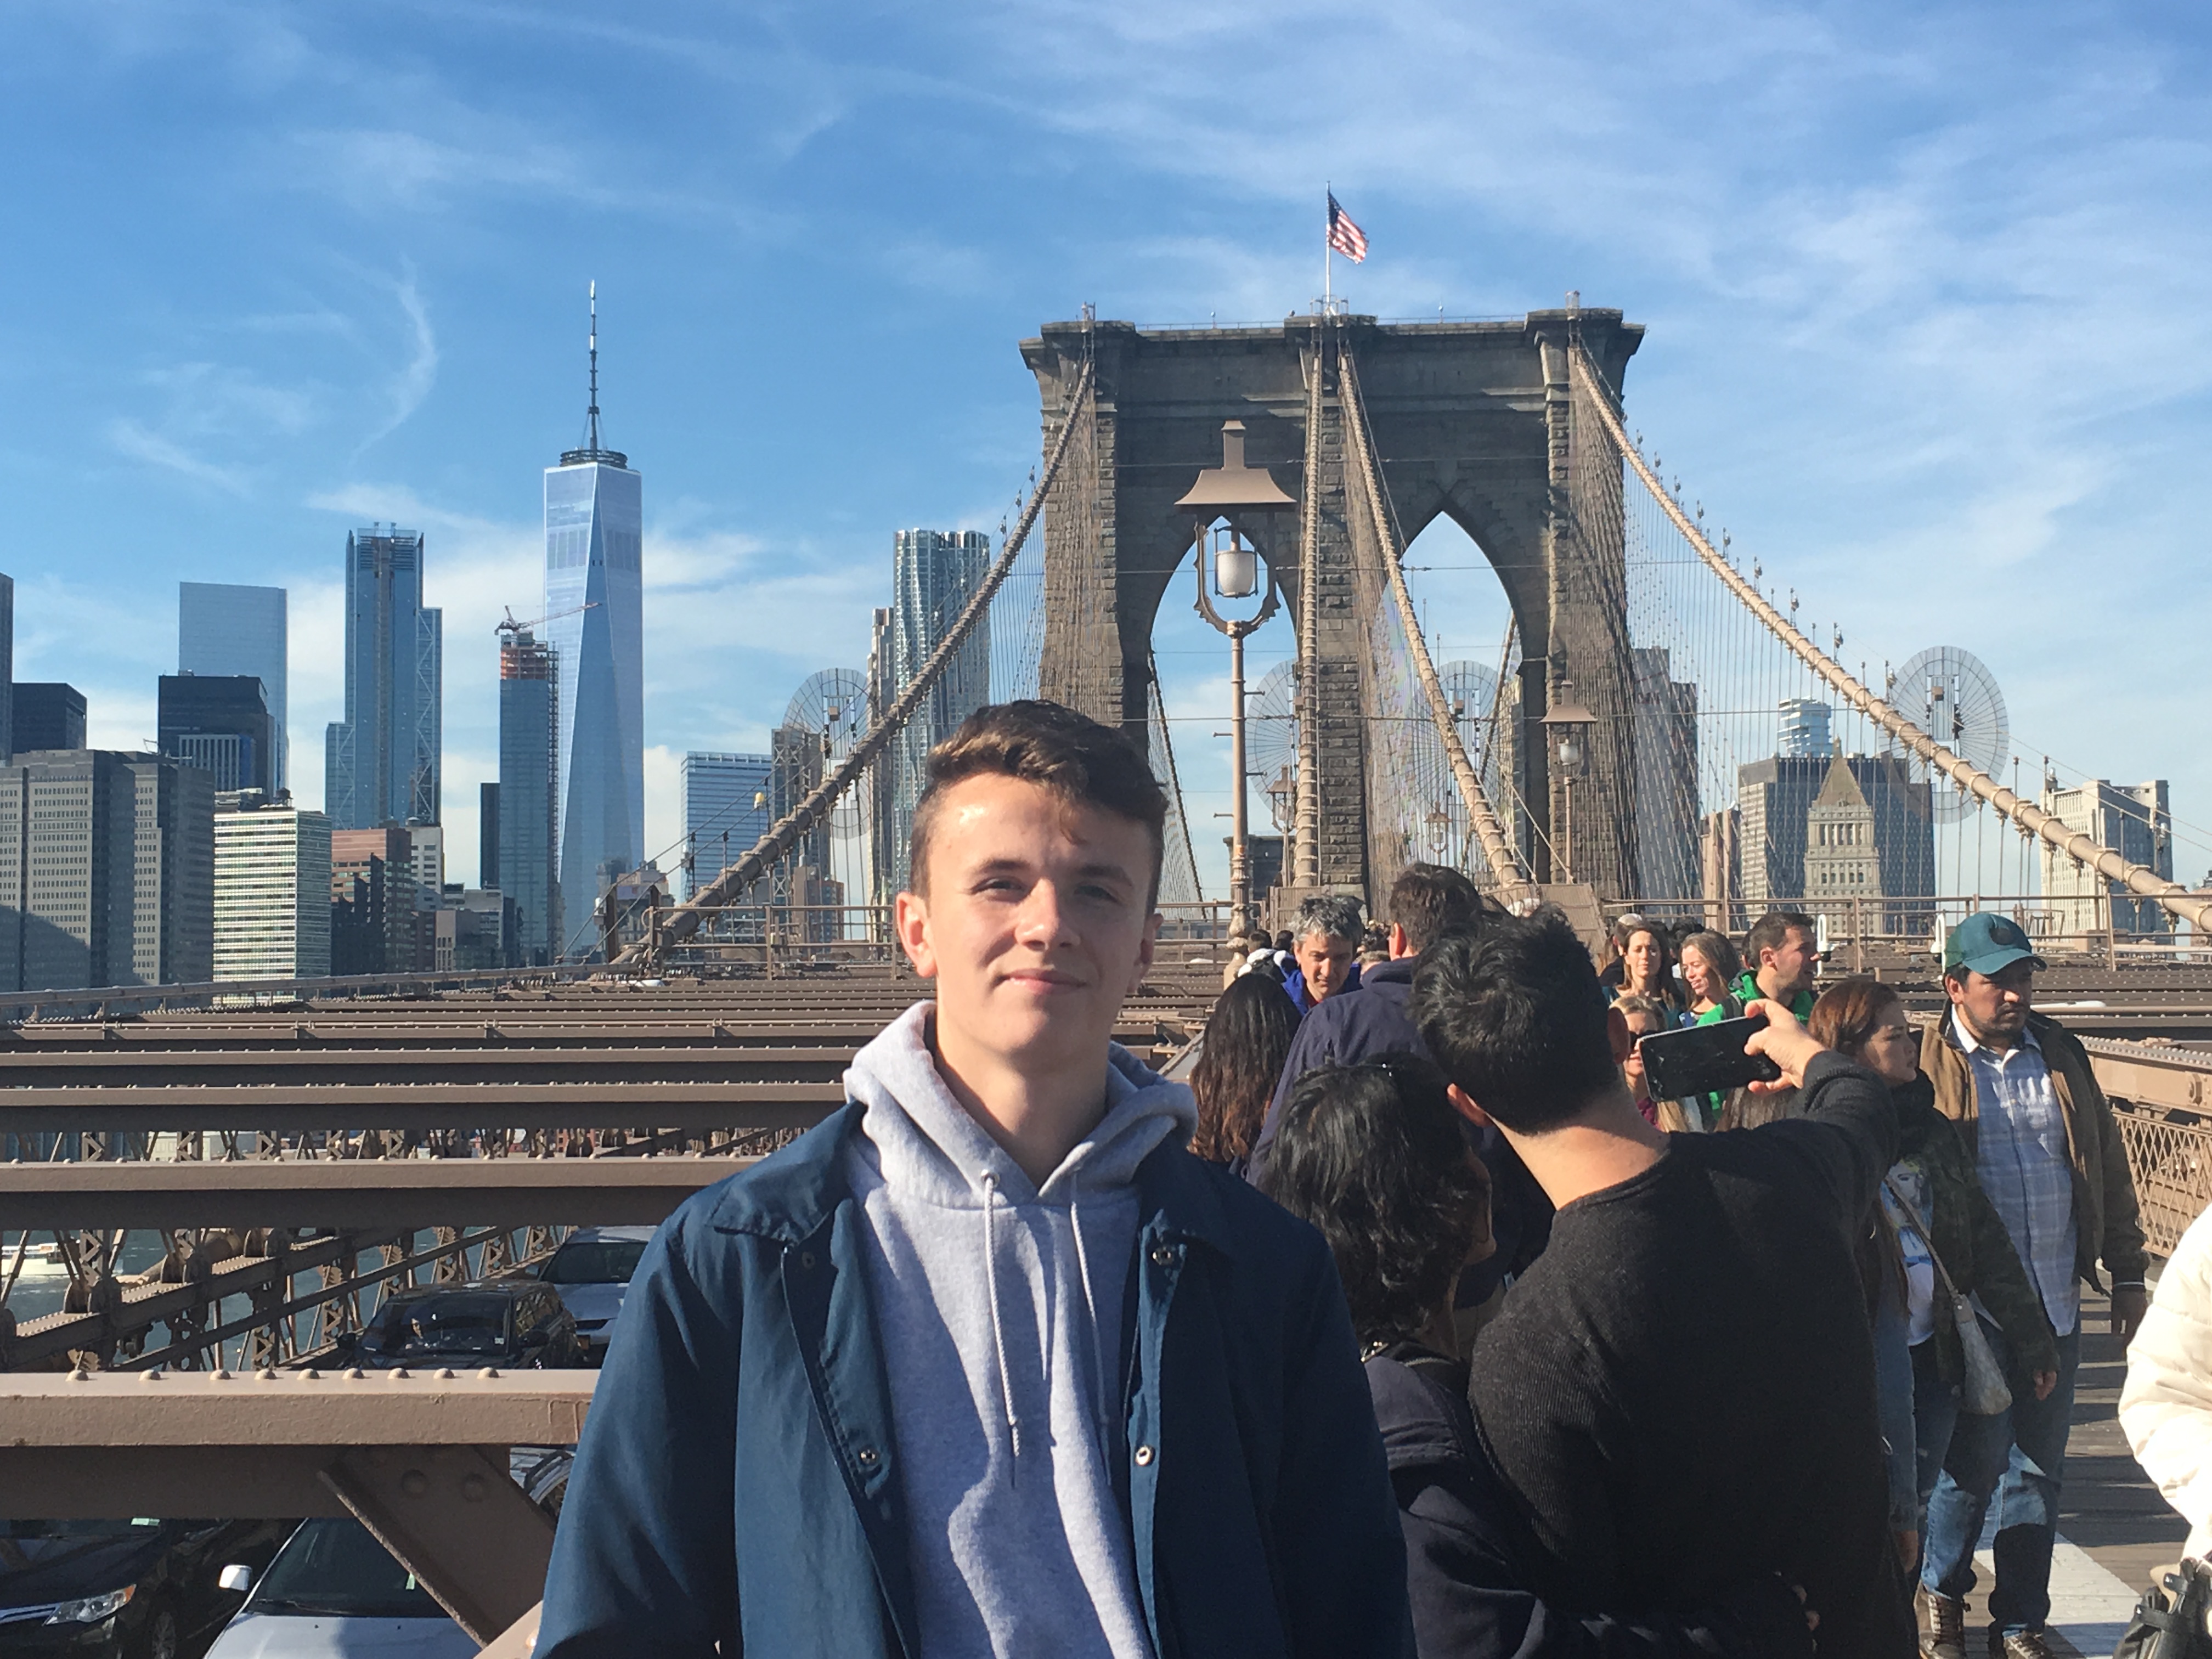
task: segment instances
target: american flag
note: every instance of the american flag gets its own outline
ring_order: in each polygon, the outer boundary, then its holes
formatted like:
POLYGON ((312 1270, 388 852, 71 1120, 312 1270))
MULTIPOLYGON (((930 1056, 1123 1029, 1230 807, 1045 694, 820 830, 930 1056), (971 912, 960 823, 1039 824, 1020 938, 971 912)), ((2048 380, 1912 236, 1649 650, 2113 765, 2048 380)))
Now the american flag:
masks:
POLYGON ((1368 246, 1368 238, 1357 224, 1346 214, 1330 191, 1328 197, 1327 241, 1329 247, 1356 263, 1364 262, 1368 246))

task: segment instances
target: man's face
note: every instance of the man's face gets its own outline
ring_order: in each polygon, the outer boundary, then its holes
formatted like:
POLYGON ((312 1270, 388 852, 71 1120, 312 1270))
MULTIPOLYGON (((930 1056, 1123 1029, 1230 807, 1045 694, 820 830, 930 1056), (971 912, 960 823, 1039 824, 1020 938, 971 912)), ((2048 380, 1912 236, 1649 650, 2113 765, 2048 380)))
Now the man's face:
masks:
POLYGON ((1096 1066, 1103 1055, 1118 1010, 1151 964, 1159 919, 1148 902, 1152 847, 1143 824, 1087 805, 1071 805, 1038 785, 1002 775, 981 774, 951 786, 941 799, 927 852, 927 895, 902 893, 896 906, 899 938, 917 972, 937 981, 939 1052, 988 1056, 1024 1075, 1070 1065, 1096 1066))
POLYGON ((1314 933, 1298 939, 1294 955, 1303 975, 1310 995, 1316 1003, 1342 987, 1348 975, 1354 954, 1353 942, 1327 934, 1314 933))
POLYGON ((1812 987, 1817 969, 1816 943, 1809 933, 1801 928, 1788 929, 1782 946, 1761 950, 1761 975, 1768 988, 1780 998, 1789 998, 1812 987))
POLYGON ((1946 977, 1945 983, 1949 1000, 1959 1010, 1977 1042, 2002 1049, 2009 1049, 2018 1043, 2033 1004, 2033 964, 2026 959, 2011 963, 1992 976, 1967 969, 1961 977, 1946 977))

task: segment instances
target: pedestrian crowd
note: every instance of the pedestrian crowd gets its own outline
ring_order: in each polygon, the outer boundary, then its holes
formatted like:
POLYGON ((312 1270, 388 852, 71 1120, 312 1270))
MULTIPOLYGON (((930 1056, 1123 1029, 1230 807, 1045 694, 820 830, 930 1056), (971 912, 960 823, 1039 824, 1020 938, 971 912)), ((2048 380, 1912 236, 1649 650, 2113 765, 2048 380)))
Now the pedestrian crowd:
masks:
MULTIPOLYGON (((679 1208, 647 1253, 593 1401, 558 1530, 536 1651, 544 1659, 631 1653, 1209 1659, 1213 1656, 1966 1656, 1964 1608, 1987 1515, 1996 1513, 1988 1643, 1992 1659, 2041 1659, 2085 1283, 2105 1287, 2124 1340, 2146 1316, 2143 1237, 2115 1122, 2080 1042, 2033 1005, 2040 957, 2010 919, 1979 913, 1948 933, 1939 1017, 1917 1028, 1894 989, 1864 977, 1820 983, 1816 923, 1787 909, 1759 917, 1741 941, 1631 915, 1592 952, 1558 910, 1511 915, 1452 869, 1408 866, 1374 921, 1347 896, 1307 896, 1284 936, 1238 937, 1187 1089, 1111 1042, 1116 1013, 1153 963, 1165 800, 1133 743, 1055 704, 985 708, 931 755, 895 926, 912 965, 937 988, 855 1057, 843 1107, 807 1135, 679 1208), (1725 1096, 1654 1100, 1641 1045, 1683 1027, 1750 1014, 1766 1022, 1747 1042, 1779 1075, 1725 1096)), ((2212 1510, 2212 1237, 2195 1255, 2197 1299, 2158 1328, 2172 1363, 2143 1385, 2142 1434, 2167 1449, 2160 1479, 2212 1510)))

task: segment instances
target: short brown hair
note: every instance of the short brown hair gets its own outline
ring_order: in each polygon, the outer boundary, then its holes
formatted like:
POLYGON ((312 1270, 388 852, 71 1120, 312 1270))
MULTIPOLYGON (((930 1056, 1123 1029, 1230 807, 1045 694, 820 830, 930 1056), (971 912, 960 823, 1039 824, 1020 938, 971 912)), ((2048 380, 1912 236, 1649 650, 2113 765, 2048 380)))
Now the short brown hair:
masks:
POLYGON ((1807 1023, 1809 1033, 1826 1048, 1855 1058, 1881 1022, 1881 1017, 1891 1005, 1901 1005, 1902 998, 1893 988, 1870 977, 1850 977, 1826 989, 1813 1006, 1807 1023))
POLYGON ((1496 912, 1464 873, 1437 864, 1417 862, 1403 867, 1392 885, 1389 901, 1390 922, 1404 931, 1408 946, 1417 954, 1425 951, 1445 933, 1464 928, 1480 916, 1496 912))
POLYGON ((1137 745, 1123 732, 1053 702, 1022 700, 980 708, 927 756, 925 787, 915 808, 909 842, 910 883, 915 891, 925 894, 929 844, 943 794, 949 787, 974 775, 1014 777, 1044 788, 1068 805, 1089 805, 1142 824, 1152 849, 1147 908, 1157 901, 1164 852, 1166 797, 1137 745))

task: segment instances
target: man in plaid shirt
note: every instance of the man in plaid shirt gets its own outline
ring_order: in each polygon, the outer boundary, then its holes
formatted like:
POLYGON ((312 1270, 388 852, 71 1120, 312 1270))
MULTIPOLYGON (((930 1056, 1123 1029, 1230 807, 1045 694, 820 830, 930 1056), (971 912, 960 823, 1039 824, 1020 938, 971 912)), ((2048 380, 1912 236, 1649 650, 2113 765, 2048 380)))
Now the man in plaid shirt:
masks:
MULTIPOLYGON (((1973 1555, 1992 1497, 1998 1505, 1989 1631, 1992 1659, 2048 1659, 2042 1632, 2051 1607, 2048 1587, 2080 1344, 2080 1283, 2097 1284, 2099 1259, 2111 1276, 2112 1331, 2125 1344, 2146 1311, 2146 1258, 2135 1189, 2114 1120, 2082 1046, 2052 1019, 2032 1012, 2033 973, 2045 966, 2015 922, 1992 913, 1976 913, 1950 932, 1944 954, 1949 1015, 1923 1035, 1920 1064, 1935 1085, 1936 1105, 1955 1121, 1976 1159, 1979 1182, 2003 1221, 2058 1341, 2057 1385, 2038 1398, 2016 1394, 2008 1413, 1960 1416, 1928 1515, 1920 1595, 1921 1650, 1929 1659, 1964 1659, 1963 1597, 1974 1583, 1973 1555)), ((2004 1334, 1984 1322, 2001 1354, 2004 1334)))

